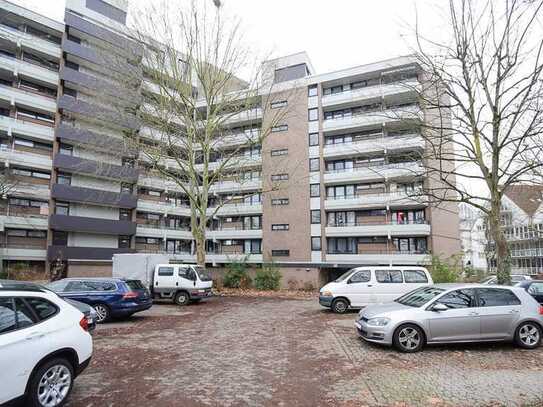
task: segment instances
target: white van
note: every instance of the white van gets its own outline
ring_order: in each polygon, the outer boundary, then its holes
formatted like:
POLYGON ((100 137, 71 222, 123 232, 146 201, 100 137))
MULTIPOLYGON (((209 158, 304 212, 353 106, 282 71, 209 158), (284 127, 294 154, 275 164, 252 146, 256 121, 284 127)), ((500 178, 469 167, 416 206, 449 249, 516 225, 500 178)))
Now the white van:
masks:
POLYGON ((351 269, 334 281, 327 284, 320 289, 319 302, 322 306, 331 308, 335 313, 344 313, 350 308, 360 308, 370 304, 391 302, 402 295, 421 286, 433 284, 430 273, 424 267, 404 266, 376 266, 374 267, 359 267, 351 269))
POLYGON ((191 301, 197 301, 212 296, 212 280, 203 267, 193 264, 157 264, 155 267, 152 281, 151 290, 154 298, 165 299, 172 299, 177 305, 186 305, 191 301))

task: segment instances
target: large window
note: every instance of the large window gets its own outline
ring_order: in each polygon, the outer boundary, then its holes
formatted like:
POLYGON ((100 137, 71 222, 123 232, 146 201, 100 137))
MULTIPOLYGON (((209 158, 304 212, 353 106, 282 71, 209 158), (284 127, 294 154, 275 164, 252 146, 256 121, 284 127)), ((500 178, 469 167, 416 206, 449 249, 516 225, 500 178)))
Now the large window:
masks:
POLYGON ((375 272, 376 278, 379 283, 403 283, 403 279, 402 272, 399 270, 375 270, 375 272))
POLYGON ((333 254, 356 254, 357 251, 356 238, 352 237, 346 238, 328 238, 327 243, 327 247, 328 253, 333 254))
POLYGON ((321 211, 319 210, 311 210, 310 218, 311 220, 311 224, 321 224, 321 211))
POLYGON ((461 308, 468 308, 476 306, 476 300, 475 293, 474 289, 459 289, 446 294, 437 301, 437 303, 443 304, 450 308, 456 309, 461 308))
POLYGON ((508 289, 492 288, 477 288, 479 299, 479 306, 483 307, 502 306, 520 305, 522 303, 520 301, 512 291, 508 289))

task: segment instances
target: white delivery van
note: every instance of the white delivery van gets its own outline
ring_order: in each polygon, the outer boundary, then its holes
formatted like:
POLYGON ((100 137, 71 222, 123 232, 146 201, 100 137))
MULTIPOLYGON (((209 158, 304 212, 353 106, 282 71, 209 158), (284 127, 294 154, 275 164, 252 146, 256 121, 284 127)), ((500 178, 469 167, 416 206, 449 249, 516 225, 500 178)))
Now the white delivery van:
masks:
POLYGON ((212 296, 212 280, 203 267, 193 264, 156 264, 152 280, 151 289, 154 298, 167 299, 172 299, 177 305, 186 305, 191 301, 197 301, 212 296))
POLYGON ((351 269, 334 281, 327 284, 320 289, 319 302, 322 306, 331 308, 335 313, 344 313, 350 308, 361 308, 370 304, 391 302, 402 295, 421 286, 433 284, 430 273, 424 267, 406 266, 373 266, 371 267, 359 267, 351 269))

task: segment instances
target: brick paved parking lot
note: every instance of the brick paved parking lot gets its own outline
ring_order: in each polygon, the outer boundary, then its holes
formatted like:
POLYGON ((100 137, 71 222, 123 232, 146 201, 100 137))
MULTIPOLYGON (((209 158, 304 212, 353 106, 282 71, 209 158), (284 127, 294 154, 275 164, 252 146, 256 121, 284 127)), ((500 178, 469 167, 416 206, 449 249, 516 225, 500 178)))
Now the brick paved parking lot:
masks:
POLYGON ((295 300, 260 298, 217 297, 206 302, 182 308, 169 304, 157 304, 149 311, 129 320, 99 326, 94 335, 95 350, 91 366, 77 380, 69 406, 289 406, 389 406, 449 405, 472 406, 509 406, 540 405, 543 399, 543 348, 533 351, 520 350, 508 344, 431 347, 420 353, 408 355, 362 342, 357 338, 353 326, 355 313, 339 316, 322 309, 315 300, 295 300))

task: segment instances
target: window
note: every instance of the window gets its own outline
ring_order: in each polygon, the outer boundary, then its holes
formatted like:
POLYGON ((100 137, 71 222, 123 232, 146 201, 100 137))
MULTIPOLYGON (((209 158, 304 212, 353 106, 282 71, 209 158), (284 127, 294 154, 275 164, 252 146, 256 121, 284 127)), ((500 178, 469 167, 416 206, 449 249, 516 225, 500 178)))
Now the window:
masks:
POLYGON ((73 155, 73 146, 72 146, 65 144, 61 144, 59 148, 59 152, 60 154, 71 155, 69 156, 73 155))
POLYGON ((318 146, 319 144, 319 133, 310 133, 309 136, 309 146, 318 146))
POLYGON ((319 236, 317 237, 311 237, 311 250, 314 251, 321 251, 321 237, 319 236))
POLYGON ((271 128, 271 131, 272 133, 279 132, 287 131, 288 130, 288 126, 287 124, 283 124, 281 125, 275 126, 271 128))
POLYGON ((119 236, 118 241, 118 248, 130 248, 130 236, 119 236))
POLYGON ((58 280, 47 284, 47 288, 51 289, 52 291, 59 292, 64 292, 69 282, 69 281, 64 279, 62 280, 58 280))
POLYGON ((309 171, 312 172, 319 171, 320 169, 320 159, 318 158, 310 158, 309 161, 309 171))
POLYGON ((22 176, 32 177, 36 178, 45 179, 50 179, 50 175, 51 174, 37 171, 28 170, 17 168, 13 168, 12 173, 12 174, 22 176))
POLYGON ((16 330, 17 328, 15 316, 15 312, 13 306, 13 298, 1 297, 0 300, 0 335, 9 332, 16 330))
POLYGON ((67 232, 57 231, 53 231, 53 245, 58 246, 67 246, 68 240, 68 234, 67 232))
POLYGON ((403 278, 402 274, 400 270, 376 270, 375 272, 376 278, 379 283, 401 283, 403 282, 403 278))
POLYGON ((320 197, 320 184, 310 184, 310 197, 320 197))
POLYGON ((32 325, 37 322, 37 319, 33 312, 29 307, 23 300, 22 298, 15 298, 14 300, 15 304, 15 308, 17 324, 18 329, 24 328, 32 325))
POLYGON ((131 219, 131 210, 127 209, 120 209, 119 212, 119 220, 123 220, 130 221, 131 219))
POLYGON ((131 194, 133 191, 133 185, 129 183, 121 183, 120 193, 127 193, 131 194))
POLYGON ((271 156, 278 156, 287 155, 288 153, 288 149, 286 148, 282 149, 275 149, 271 150, 271 156))
POLYGON ((512 291, 507 289, 493 288, 477 288, 479 299, 479 306, 483 307, 502 306, 519 305, 522 303, 520 301, 512 291))
POLYGON ((60 202, 56 202, 55 207, 55 214, 62 215, 69 215, 69 203, 60 202))
POLYGON ((275 249, 277 250, 272 250, 271 253, 273 257, 287 257, 291 254, 290 253, 288 249, 275 249))
POLYGON ((403 275, 404 273, 404 278, 406 283, 427 283, 428 281, 426 275, 423 271, 419 270, 404 270, 403 275))
POLYGON ((287 106, 288 105, 288 101, 286 100, 281 100, 283 101, 279 101, 273 102, 270 104, 270 107, 273 109, 275 109, 287 106))
POLYGON ((435 302, 445 305, 449 308, 455 309, 462 308, 476 307, 476 302, 475 293, 473 289, 463 289, 459 290, 456 290, 445 295, 435 302))
POLYGON ((18 120, 19 118, 23 120, 26 118, 39 121, 44 121, 51 124, 54 124, 54 116, 50 114, 44 113, 34 112, 29 110, 18 108, 17 111, 17 116, 18 120))
POLYGON ((158 276, 173 276, 174 274, 174 268, 172 267, 159 267, 158 272, 158 276))
POLYGON ((271 230, 274 231, 285 231, 289 230, 289 224, 272 224, 271 226, 271 230))
POLYGON ((349 281, 349 283, 362 283, 369 282, 371 279, 371 272, 368 270, 362 270, 357 272, 352 275, 349 281))
POLYGON ((271 175, 271 180, 274 181, 281 181, 288 180, 289 177, 288 174, 275 174, 271 175))
POLYGON ((312 85, 308 87, 308 97, 318 96, 318 85, 312 85))
POLYGON ((318 119, 318 108, 311 108, 313 109, 308 109, 308 121, 317 121, 318 119))
POLYGON ((276 199, 272 199, 271 202, 272 205, 288 205, 289 203, 289 199, 287 198, 274 198, 276 199))
POLYGON ((311 224, 320 224, 321 222, 321 211, 319 210, 311 210, 310 214, 311 224))
POLYGON ((543 295, 543 283, 539 282, 533 282, 529 287, 527 291, 531 294, 534 295, 543 295))
POLYGON ((343 254, 348 253, 355 254, 357 251, 356 238, 348 237, 350 238, 329 238, 327 246, 328 253, 333 254, 343 254))
POLYGON ((58 309, 55 305, 48 301, 42 298, 38 298, 34 297, 35 298, 26 298, 25 300, 27 303, 34 311, 40 321, 46 320, 57 313, 58 309))
POLYGON ((57 182, 58 184, 69 185, 71 184, 71 175, 67 174, 58 174, 57 177, 57 182))

